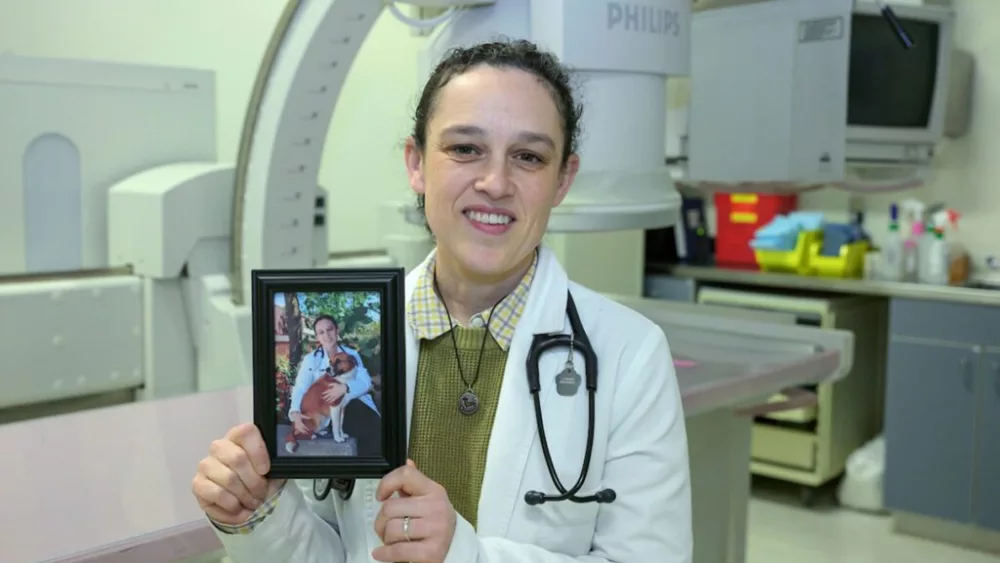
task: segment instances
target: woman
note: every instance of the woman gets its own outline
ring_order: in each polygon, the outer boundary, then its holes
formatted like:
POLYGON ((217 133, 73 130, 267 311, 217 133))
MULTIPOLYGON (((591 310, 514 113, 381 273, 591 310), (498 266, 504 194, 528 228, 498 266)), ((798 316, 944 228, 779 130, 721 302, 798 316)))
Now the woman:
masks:
MULTIPOLYGON (((381 418, 370 392, 372 381, 360 355, 357 351, 342 345, 339 338, 339 325, 332 316, 323 314, 313 320, 313 330, 320 345, 302 360, 290 395, 289 418, 297 432, 307 432, 302 420, 301 403, 306 393, 313 383, 323 375, 330 366, 329 359, 339 352, 346 352, 354 358, 358 367, 354 380, 349 383, 336 383, 323 395, 326 400, 333 401, 346 395, 344 423, 344 433, 356 437, 357 455, 365 457, 378 456, 381 452, 381 418)), ((325 434, 332 430, 328 416, 321 425, 320 434, 325 434)))
MULTIPOLYGON (((194 479, 193 489, 234 563, 405 561, 420 563, 565 562, 584 556, 587 561, 689 563, 692 556, 690 491, 684 417, 669 349, 662 330, 637 313, 568 280, 551 251, 540 244, 552 208, 565 198, 580 164, 576 149, 581 111, 574 100, 567 73, 553 57, 522 41, 484 44, 454 51, 440 63, 424 88, 404 154, 410 182, 422 204, 438 247, 407 276, 407 361, 410 462, 379 480, 359 480, 349 501, 334 495, 316 503, 309 482, 296 486, 263 479, 269 464, 263 441, 252 424, 240 425, 214 444, 194 479), (569 292, 600 362, 593 455, 581 496, 610 487, 618 496, 612 503, 524 502, 530 491, 555 492, 537 437, 533 403, 525 379, 526 356, 534 334, 571 332, 566 313, 569 292)), ((539 361, 546 435, 557 474, 567 486, 577 481, 588 429, 587 392, 578 385, 555 393, 554 377, 566 364, 566 353, 548 352, 539 361)))

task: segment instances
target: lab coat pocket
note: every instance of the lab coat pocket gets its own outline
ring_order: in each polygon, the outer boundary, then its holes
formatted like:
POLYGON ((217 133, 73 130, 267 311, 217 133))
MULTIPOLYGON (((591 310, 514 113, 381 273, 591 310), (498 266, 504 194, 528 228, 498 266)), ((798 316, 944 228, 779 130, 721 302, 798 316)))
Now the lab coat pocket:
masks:
MULTIPOLYGON (((557 528, 595 523, 600 506, 593 502, 581 503, 564 500, 532 505, 522 502, 523 516, 528 525, 557 528)), ((582 462, 586 448, 586 432, 569 432, 561 425, 552 425, 554 438, 549 441, 554 469, 563 487, 567 489, 572 488, 580 477, 582 462)), ((526 470, 523 495, 530 491, 540 492, 549 497, 560 495, 550 473, 539 444, 536 442, 526 470)), ((584 486, 576 493, 575 497, 588 497, 600 489, 603 460, 600 455, 592 455, 584 486)), ((568 411, 562 413, 564 420, 575 417, 576 413, 568 411)), ((573 427, 578 425, 570 424, 564 426, 573 427)), ((586 429, 586 418, 582 422, 586 429)))
POLYGON ((524 534, 530 543, 552 552, 576 557, 589 553, 592 544, 599 508, 597 503, 575 503, 568 500, 526 507, 524 534))
MULTIPOLYGON (((580 526, 592 522, 596 522, 597 515, 599 510, 599 503, 578 503, 565 500, 554 502, 548 502, 528 508, 528 521, 541 526, 559 528, 580 526)), ((582 497, 585 493, 581 491, 577 494, 582 497)))

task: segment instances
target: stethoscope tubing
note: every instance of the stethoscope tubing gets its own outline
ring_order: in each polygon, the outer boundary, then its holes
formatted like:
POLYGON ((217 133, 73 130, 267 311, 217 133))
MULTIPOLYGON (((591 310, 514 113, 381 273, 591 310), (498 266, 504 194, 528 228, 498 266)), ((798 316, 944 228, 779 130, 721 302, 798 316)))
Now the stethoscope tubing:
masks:
POLYGON ((595 427, 596 409, 595 390, 588 390, 588 406, 589 416, 587 442, 580 474, 577 481, 571 489, 567 491, 556 471, 546 439, 540 401, 537 392, 532 393, 535 410, 536 422, 544 459, 554 485, 561 494, 557 496, 546 496, 545 501, 555 501, 568 500, 580 503, 592 502, 597 497, 577 497, 576 495, 582 488, 587 476, 592 455, 595 427))

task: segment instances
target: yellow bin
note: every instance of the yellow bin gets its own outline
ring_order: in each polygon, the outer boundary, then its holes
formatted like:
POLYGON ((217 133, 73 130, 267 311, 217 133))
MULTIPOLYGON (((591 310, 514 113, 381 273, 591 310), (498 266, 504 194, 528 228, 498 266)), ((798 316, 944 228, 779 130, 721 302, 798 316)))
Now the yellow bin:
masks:
POLYGON ((812 246, 820 239, 823 231, 804 231, 799 233, 794 250, 789 251, 779 250, 754 250, 757 263, 761 271, 779 273, 790 273, 804 275, 809 275, 809 263, 812 246))
POLYGON ((840 249, 839 256, 835 257, 821 255, 822 242, 814 242, 811 246, 808 261, 809 270, 811 275, 833 278, 863 278, 864 258, 869 248, 868 241, 858 241, 853 243, 842 245, 840 249))

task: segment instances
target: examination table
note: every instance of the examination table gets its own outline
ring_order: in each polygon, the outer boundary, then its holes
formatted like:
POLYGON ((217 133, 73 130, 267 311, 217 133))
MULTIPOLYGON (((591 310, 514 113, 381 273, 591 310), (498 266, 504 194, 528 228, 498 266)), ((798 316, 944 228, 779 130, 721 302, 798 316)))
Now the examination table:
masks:
MULTIPOLYGON (((0 425, 0 446, 5 456, 0 474, 0 528, 3 532, 2 561, 6 563, 96 563, 212 561, 222 556, 220 544, 192 496, 190 486, 198 461, 206 454, 209 443, 237 423, 252 420, 252 388, 248 386, 0 425)), ((750 484, 749 464, 752 414, 741 412, 784 389, 844 377, 852 363, 853 338, 850 333, 750 320, 748 314, 658 300, 615 297, 655 320, 665 330, 673 352, 687 421, 692 469, 696 563, 741 563, 744 559, 747 509, 750 484)))

